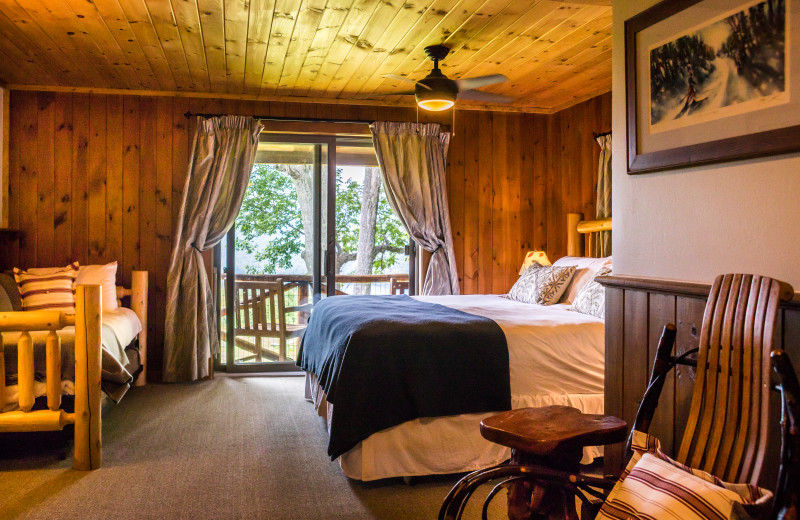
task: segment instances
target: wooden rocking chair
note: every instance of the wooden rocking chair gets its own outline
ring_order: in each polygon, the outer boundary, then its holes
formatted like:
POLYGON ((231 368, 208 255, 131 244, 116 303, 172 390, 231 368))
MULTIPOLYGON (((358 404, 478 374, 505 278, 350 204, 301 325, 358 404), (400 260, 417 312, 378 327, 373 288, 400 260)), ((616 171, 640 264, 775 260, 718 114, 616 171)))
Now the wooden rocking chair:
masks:
MULTIPOLYGON (((718 276, 712 287, 704 314, 699 347, 676 357, 671 355, 677 331, 672 323, 665 326, 658 347, 649 383, 632 428, 647 434, 667 375, 678 364, 695 366, 697 371, 689 417, 677 458, 679 462, 711 473, 725 481, 757 484, 765 464, 768 427, 772 422, 769 403, 771 367, 776 374, 777 388, 782 394, 782 445, 779 476, 775 494, 773 518, 797 518, 800 485, 800 386, 785 353, 773 350, 773 337, 780 301, 791 299, 794 290, 787 284, 760 276, 734 274, 718 276)), ((545 420, 508 422, 509 414, 540 416, 549 408, 515 410, 487 418, 481 424, 482 435, 495 442, 512 447, 512 462, 471 473, 459 481, 446 497, 439 514, 439 520, 459 519, 474 490, 489 480, 502 479, 488 495, 483 508, 484 520, 491 500, 502 488, 509 488, 509 519, 554 518, 576 519, 575 496, 583 501, 581 519, 594 518, 602 505, 602 501, 619 479, 580 475, 571 465, 559 464, 558 454, 574 452, 578 447, 605 444, 615 434, 619 419, 605 416, 588 416, 566 407, 570 411, 553 410, 555 424, 545 420), (565 414, 572 416, 573 428, 558 428, 565 414), (519 453, 529 446, 537 452, 519 453)), ((626 453, 630 456, 630 436, 626 453)))

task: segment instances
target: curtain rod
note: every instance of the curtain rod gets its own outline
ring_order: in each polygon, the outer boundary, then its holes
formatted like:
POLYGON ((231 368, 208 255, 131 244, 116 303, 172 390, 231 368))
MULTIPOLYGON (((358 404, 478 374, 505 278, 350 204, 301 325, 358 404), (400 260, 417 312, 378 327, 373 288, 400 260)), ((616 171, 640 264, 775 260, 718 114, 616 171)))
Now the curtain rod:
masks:
MULTIPOLYGON (((292 117, 262 116, 252 116, 254 119, 276 121, 303 122, 330 123, 359 124, 370 124, 375 121, 369 120, 360 120, 354 119, 350 120, 346 119, 326 119, 314 118, 292 117)), ((197 116, 206 118, 222 116, 228 114, 212 113, 194 113, 187 111, 184 115, 184 117, 189 118, 197 116)))

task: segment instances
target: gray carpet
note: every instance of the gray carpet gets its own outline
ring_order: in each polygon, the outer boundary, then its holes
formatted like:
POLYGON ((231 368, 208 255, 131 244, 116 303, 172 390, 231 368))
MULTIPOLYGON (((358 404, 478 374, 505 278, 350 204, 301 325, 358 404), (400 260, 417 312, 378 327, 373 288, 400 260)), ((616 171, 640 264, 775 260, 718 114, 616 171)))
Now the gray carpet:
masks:
MULTIPOLYGON (((303 379, 299 377, 219 377, 215 380, 188 385, 153 385, 134 389, 104 416, 104 465, 94 472, 78 472, 71 470, 71 451, 65 460, 63 443, 36 441, 40 446, 23 454, 7 448, 0 458, 0 519, 239 519, 435 519, 442 500, 458 476, 427 477, 408 487, 399 478, 365 484, 345 478, 338 464, 327 459, 325 424, 303 398, 303 379)), ((493 518, 504 518, 502 495, 493 503, 493 518)), ((477 501, 464 518, 480 518, 477 501)))

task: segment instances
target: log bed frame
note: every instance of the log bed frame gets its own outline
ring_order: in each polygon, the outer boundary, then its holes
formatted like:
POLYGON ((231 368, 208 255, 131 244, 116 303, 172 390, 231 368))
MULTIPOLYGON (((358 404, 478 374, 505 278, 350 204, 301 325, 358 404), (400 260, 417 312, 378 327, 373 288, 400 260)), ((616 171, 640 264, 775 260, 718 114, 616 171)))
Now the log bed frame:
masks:
MULTIPOLYGON (((99 468, 102 462, 101 409, 101 364, 102 318, 101 287, 97 285, 78 285, 76 293, 76 314, 68 314, 58 311, 29 311, 0 313, 0 332, 21 332, 18 344, 18 367, 19 411, 0 413, 0 432, 58 431, 68 424, 74 424, 74 448, 73 467, 77 470, 90 470, 99 468), (56 331, 75 325, 75 346, 74 413, 65 412, 61 407, 61 341, 56 331), (35 402, 34 351, 30 331, 49 331, 46 341, 46 390, 47 410, 31 411, 35 402)), ((117 286, 117 298, 131 296, 131 308, 142 322, 142 331, 139 335, 139 353, 142 366, 146 365, 148 271, 133 271, 131 289, 117 286)), ((5 372, 4 345, 0 339, 0 404, 5 402, 5 372)), ((141 386, 147 381, 144 367, 134 385, 141 386)))
POLYGON ((584 256, 588 257, 594 255, 594 244, 599 242, 601 249, 598 256, 602 258, 608 254, 602 249, 602 242, 599 238, 601 232, 612 230, 612 218, 593 220, 582 220, 583 216, 581 213, 567 213, 567 256, 579 257, 584 256), (582 242, 585 235, 585 244, 582 242))

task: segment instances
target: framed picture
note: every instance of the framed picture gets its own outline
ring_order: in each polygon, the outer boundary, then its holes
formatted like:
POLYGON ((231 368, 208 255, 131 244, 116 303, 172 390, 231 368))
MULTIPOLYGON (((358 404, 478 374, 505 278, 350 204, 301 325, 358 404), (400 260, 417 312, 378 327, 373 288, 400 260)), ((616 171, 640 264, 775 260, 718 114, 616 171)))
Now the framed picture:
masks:
POLYGON ((632 174, 796 151, 800 148, 800 0, 665 0, 625 22, 626 105, 627 109, 628 173, 632 174))

